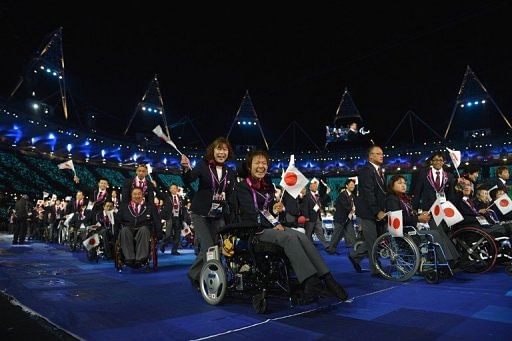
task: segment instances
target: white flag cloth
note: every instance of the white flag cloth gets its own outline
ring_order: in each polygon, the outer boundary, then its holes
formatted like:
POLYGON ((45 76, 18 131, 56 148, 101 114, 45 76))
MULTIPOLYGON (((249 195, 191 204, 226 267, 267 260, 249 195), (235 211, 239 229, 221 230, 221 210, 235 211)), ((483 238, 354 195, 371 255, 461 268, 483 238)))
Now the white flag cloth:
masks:
POLYGON ((69 224, 74 215, 74 213, 72 213, 68 215, 67 214, 64 222, 64 226, 69 227, 69 224))
POLYGON ((447 201, 441 204, 441 205, 443 213, 444 219, 448 226, 452 227, 451 226, 456 224, 464 220, 464 219, 462 215, 457 209, 450 201, 447 201))
POLYGON ((92 210, 94 208, 94 204, 96 204, 92 201, 89 201, 87 206, 86 209, 87 210, 92 210))
POLYGON ((443 220, 444 218, 444 216, 440 200, 438 197, 435 202, 433 204, 429 211, 430 211, 435 222, 438 227, 443 220))
POLYGON ((503 195, 496 199, 494 202, 496 206, 500 211, 503 215, 505 215, 510 212, 512 211, 512 201, 510 197, 506 194, 503 194, 503 195))
POLYGON ((43 199, 48 197, 49 195, 49 193, 47 192, 43 192, 43 199))
POLYGON ((149 174, 153 173, 152 172, 152 168, 150 164, 149 163, 147 164, 146 165, 148 173, 149 174))
POLYGON ((98 246, 100 241, 99 236, 97 233, 94 233, 93 235, 83 241, 83 245, 85 246, 88 251, 92 249, 93 248, 98 246))
POLYGON ((403 214, 402 210, 397 210, 399 211, 393 211, 387 212, 388 216, 388 232, 394 237, 403 237, 403 214))
POLYGON ((450 157, 455 168, 458 168, 461 162, 461 152, 459 151, 453 150, 449 148, 445 148, 448 150, 449 154, 450 157))
POLYGON ((181 155, 182 155, 181 151, 177 148, 176 144, 170 139, 170 137, 165 134, 162 129, 160 125, 159 125, 153 129, 153 133, 170 145, 181 155))
POLYGON ((309 180, 295 167, 294 162, 294 155, 291 155, 289 165, 286 171, 282 173, 282 178, 280 184, 280 186, 290 194, 293 198, 297 198, 301 190, 308 184, 309 180))
POLYGON ((72 160, 69 160, 62 163, 58 164, 58 168, 61 169, 70 169, 75 173, 76 173, 75 170, 74 165, 72 160))

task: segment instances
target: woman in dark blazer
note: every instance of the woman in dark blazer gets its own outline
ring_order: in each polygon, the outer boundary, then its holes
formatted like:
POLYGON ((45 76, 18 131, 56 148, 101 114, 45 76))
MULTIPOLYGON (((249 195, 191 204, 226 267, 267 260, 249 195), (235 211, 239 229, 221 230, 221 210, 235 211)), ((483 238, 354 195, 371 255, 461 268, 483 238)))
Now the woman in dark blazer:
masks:
POLYGON ((199 280, 200 274, 203 264, 206 259, 206 255, 208 248, 214 245, 216 234, 225 223, 224 217, 229 213, 227 203, 232 192, 236 179, 236 172, 226 167, 225 162, 234 155, 232 147, 227 139, 222 137, 217 139, 210 144, 207 149, 205 158, 201 161, 192 169, 188 157, 182 154, 181 163, 183 169, 182 178, 185 185, 189 185, 197 179, 199 179, 198 189, 193 198, 191 208, 191 217, 195 233, 195 237, 199 245, 200 249, 196 259, 189 270, 188 276, 193 286, 199 287, 199 280))
POLYGON ((406 195, 407 187, 406 180, 404 176, 397 174, 391 178, 388 184, 388 194, 386 198, 386 211, 393 211, 402 210, 403 220, 403 226, 413 226, 416 228, 418 223, 429 223, 429 230, 419 230, 418 234, 431 234, 436 242, 440 244, 443 250, 447 260, 456 260, 459 256, 455 247, 443 230, 442 228, 438 228, 428 212, 423 212, 420 214, 413 210, 410 198, 406 195))
POLYGON ((254 151, 249 154, 246 161, 246 165, 248 173, 236 186, 231 206, 236 212, 241 222, 261 226, 261 230, 256 233, 256 238, 263 242, 275 244, 282 247, 299 281, 303 285, 306 299, 315 299, 321 294, 324 284, 332 295, 343 301, 348 298, 346 292, 335 280, 312 242, 305 234, 283 226, 279 223, 278 218, 284 207, 282 202, 275 202, 275 190, 269 179, 265 177, 269 166, 269 155, 263 151, 254 151))

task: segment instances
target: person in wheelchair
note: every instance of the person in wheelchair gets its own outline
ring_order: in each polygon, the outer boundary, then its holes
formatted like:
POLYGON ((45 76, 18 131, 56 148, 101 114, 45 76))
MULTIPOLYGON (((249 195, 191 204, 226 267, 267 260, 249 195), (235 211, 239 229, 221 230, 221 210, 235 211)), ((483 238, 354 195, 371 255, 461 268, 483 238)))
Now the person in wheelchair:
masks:
POLYGON ((480 228, 494 236, 498 235, 510 237, 510 228, 508 224, 504 225, 500 224, 499 218, 494 211, 490 209, 490 207, 478 209, 472 197, 472 185, 465 183, 462 186, 462 192, 455 204, 457 208, 463 216, 464 220, 456 225, 456 228, 464 226, 471 226, 480 228))
MULTIPOLYGON (((503 189, 498 188, 491 190, 489 193, 489 205, 490 205, 499 198, 505 195, 506 193, 503 189)), ((493 212, 495 212, 498 220, 501 222, 508 221, 512 221, 512 212, 506 213, 508 214, 504 214, 498 209, 493 209, 493 212)), ((510 227, 508 227, 508 231, 510 232, 510 227)))
POLYGON ((156 209, 150 202, 145 203, 142 188, 135 187, 131 191, 131 200, 122 202, 118 213, 119 223, 121 227, 118 238, 120 239, 121 249, 125 260, 124 261, 127 265, 136 267, 142 265, 149 257, 149 246, 151 235, 151 230, 153 229, 159 241, 162 239, 162 231, 160 218, 156 209))
POLYGON ((106 258, 111 259, 113 255, 114 243, 113 243, 118 226, 118 219, 116 219, 114 211, 114 206, 113 202, 107 201, 103 205, 103 210, 95 215, 93 223, 100 226, 95 230, 101 237, 101 242, 103 247, 103 251, 106 258))
POLYGON ((403 218, 403 225, 416 227, 424 224, 428 224, 428 230, 418 229, 418 234, 428 234, 432 236, 435 242, 439 244, 442 248, 447 261, 456 261, 459 257, 457 250, 442 228, 438 228, 428 212, 423 212, 419 214, 412 208, 411 199, 406 195, 407 185, 405 177, 399 174, 392 176, 388 184, 388 194, 386 198, 386 211, 393 211, 402 210, 403 218))
POLYGON ((260 225, 261 229, 256 233, 255 238, 259 241, 275 244, 283 248, 285 255, 289 260, 298 280, 304 286, 304 295, 307 300, 316 300, 324 291, 324 284, 330 295, 337 297, 340 301, 345 301, 348 297, 346 292, 341 285, 336 282, 314 245, 305 234, 283 226, 279 222, 276 217, 283 212, 283 203, 275 202, 274 187, 266 176, 269 165, 269 155, 264 151, 253 151, 247 156, 243 178, 235 187, 235 194, 231 199, 231 207, 236 218, 232 219, 243 223, 260 225))
POLYGON ((69 245, 71 251, 76 251, 77 247, 81 247, 81 241, 85 240, 86 235, 87 231, 87 226, 91 225, 92 221, 91 211, 86 209, 85 205, 77 207, 79 208, 74 214, 69 223, 69 245))

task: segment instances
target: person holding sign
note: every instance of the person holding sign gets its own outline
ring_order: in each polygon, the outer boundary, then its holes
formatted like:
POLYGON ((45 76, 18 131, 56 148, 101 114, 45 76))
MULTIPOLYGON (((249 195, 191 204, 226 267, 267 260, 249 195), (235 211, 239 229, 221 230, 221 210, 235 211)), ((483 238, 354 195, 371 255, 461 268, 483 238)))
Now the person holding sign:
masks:
POLYGON ((344 301, 349 297, 341 285, 336 282, 311 240, 305 234, 283 226, 278 219, 279 214, 283 212, 284 207, 282 202, 276 202, 274 194, 275 190, 271 183, 270 179, 266 177, 269 166, 269 157, 266 151, 253 151, 247 156, 245 165, 247 173, 241 182, 237 183, 231 204, 242 223, 257 224, 261 226, 261 230, 256 233, 256 238, 260 241, 275 244, 283 248, 299 281, 304 287, 305 300, 316 300, 324 292, 324 286, 328 289, 328 294, 344 301))
POLYGON ((228 169, 225 163, 228 159, 234 156, 233 150, 230 143, 226 138, 220 137, 215 140, 208 146, 204 160, 201 161, 192 169, 189 158, 185 155, 181 155, 181 165, 183 170, 182 177, 184 184, 188 185, 197 180, 199 181, 198 189, 193 198, 191 209, 192 212, 191 217, 195 232, 195 238, 200 246, 200 250, 196 259, 189 270, 188 275, 192 285, 198 288, 200 274, 203 264, 206 259, 206 253, 209 247, 214 246, 215 235, 220 228, 225 225, 225 218, 228 208, 227 203, 232 192, 236 179, 236 172, 228 169))

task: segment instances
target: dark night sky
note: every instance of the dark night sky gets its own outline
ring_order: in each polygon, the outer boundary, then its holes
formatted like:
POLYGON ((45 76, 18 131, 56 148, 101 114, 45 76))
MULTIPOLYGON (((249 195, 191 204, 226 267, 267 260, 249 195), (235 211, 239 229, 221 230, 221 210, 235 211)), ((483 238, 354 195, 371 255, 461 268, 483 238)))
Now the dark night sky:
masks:
POLYGON ((374 131, 376 143, 382 143, 407 110, 412 109, 440 132, 444 130, 467 64, 471 66, 504 111, 510 114, 512 107, 509 84, 512 79, 512 59, 510 19, 512 11, 505 1, 441 1, 413 7, 411 2, 362 2, 358 5, 334 4, 280 7, 259 2, 243 2, 225 8, 193 2, 186 9, 171 3, 157 2, 121 3, 117 7, 105 8, 105 3, 86 2, 87 6, 72 1, 74 8, 49 1, 38 4, 10 1, 0 4, 0 96, 7 96, 14 86, 24 65, 29 61, 44 36, 58 27, 63 26, 67 82, 76 101, 81 106, 93 106, 122 119, 117 131, 121 132, 153 74, 158 73, 168 116, 172 123, 186 114, 193 118, 206 142, 225 133, 237 110, 246 89, 250 91, 257 113, 271 142, 294 120, 298 121, 320 145, 324 140, 324 125, 332 122, 344 88, 348 87, 368 127, 374 131))

